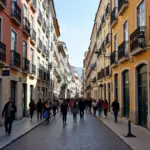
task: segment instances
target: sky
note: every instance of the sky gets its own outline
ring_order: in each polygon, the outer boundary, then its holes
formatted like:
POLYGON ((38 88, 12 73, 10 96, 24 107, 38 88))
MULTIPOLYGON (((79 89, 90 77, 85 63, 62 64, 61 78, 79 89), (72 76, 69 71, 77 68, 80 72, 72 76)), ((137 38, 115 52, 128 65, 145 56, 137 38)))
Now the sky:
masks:
POLYGON ((98 7, 98 4, 100 0, 54 0, 57 18, 59 23, 61 35, 60 40, 64 41, 66 43, 68 50, 69 56, 69 60, 70 64, 76 67, 82 67, 83 65, 84 52, 87 51, 90 43, 90 39, 93 26, 96 12, 98 7))

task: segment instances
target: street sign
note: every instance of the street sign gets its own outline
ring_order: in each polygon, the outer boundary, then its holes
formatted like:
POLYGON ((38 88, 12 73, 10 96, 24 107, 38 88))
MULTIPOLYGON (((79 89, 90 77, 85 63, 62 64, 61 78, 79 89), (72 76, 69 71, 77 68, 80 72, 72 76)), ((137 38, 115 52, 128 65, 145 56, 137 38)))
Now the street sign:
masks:
POLYGON ((9 76, 10 74, 10 70, 2 70, 2 76, 9 76))

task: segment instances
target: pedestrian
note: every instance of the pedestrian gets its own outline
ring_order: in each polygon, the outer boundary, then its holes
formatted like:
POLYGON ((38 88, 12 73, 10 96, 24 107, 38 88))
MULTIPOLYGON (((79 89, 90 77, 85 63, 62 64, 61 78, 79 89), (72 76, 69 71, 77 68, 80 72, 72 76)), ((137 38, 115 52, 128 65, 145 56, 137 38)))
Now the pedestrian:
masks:
POLYGON ((69 111, 71 111, 72 106, 73 102, 72 98, 71 100, 70 98, 69 105, 69 111))
POLYGON ((93 108, 93 112, 95 117, 96 117, 97 103, 96 100, 93 100, 92 104, 93 108))
POLYGON ((48 101, 45 101, 43 109, 43 118, 45 118, 48 124, 50 117, 50 108, 51 110, 50 105, 48 101))
POLYGON ((11 135, 12 125, 13 121, 15 118, 15 114, 17 111, 17 109, 14 103, 13 103, 11 98, 9 98, 9 100, 5 105, 2 112, 2 117, 5 118, 5 124, 4 122, 5 126, 5 134, 11 135))
POLYGON ((73 120, 76 124, 77 122, 77 116, 78 110, 78 106, 76 101, 74 101, 72 108, 73 120))
POLYGON ((68 125, 66 124, 67 118, 67 113, 69 109, 68 104, 66 100, 63 100, 63 104, 62 102, 61 106, 62 118, 63 122, 63 126, 64 126, 68 125))
POLYGON ((54 100, 52 104, 53 115, 55 118, 57 107, 57 102, 54 100))
POLYGON ((102 116, 102 100, 100 98, 97 104, 97 109, 99 118, 103 117, 102 116))
POLYGON ((118 115, 118 113, 120 109, 120 107, 119 103, 117 99, 115 99, 112 104, 111 106, 114 114, 114 122, 117 123, 118 119, 117 121, 118 115))
POLYGON ((42 120, 42 114, 43 108, 43 104, 41 100, 40 98, 36 105, 37 115, 37 120, 40 120, 38 119, 42 120))
POLYGON ((33 98, 29 104, 30 110, 30 120, 32 120, 35 109, 36 111, 36 106, 34 100, 33 98))
POLYGON ((103 108, 105 117, 107 118, 108 106, 108 102, 106 98, 105 101, 103 103, 103 108))
POLYGON ((78 103, 78 105, 80 113, 80 117, 81 119, 84 118, 84 115, 85 103, 82 98, 81 98, 78 103))
POLYGON ((89 104, 88 102, 89 108, 89 113, 91 114, 92 103, 92 99, 89 99, 89 104))

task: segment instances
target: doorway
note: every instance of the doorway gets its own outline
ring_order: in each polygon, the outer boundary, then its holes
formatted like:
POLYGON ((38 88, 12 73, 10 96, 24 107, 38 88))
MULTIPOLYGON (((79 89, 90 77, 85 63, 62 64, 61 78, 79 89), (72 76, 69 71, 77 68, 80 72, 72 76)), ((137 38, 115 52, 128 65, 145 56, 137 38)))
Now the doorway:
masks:
POLYGON ((26 115, 27 105, 27 84, 24 84, 23 82, 22 89, 22 103, 23 117, 27 116, 26 115))

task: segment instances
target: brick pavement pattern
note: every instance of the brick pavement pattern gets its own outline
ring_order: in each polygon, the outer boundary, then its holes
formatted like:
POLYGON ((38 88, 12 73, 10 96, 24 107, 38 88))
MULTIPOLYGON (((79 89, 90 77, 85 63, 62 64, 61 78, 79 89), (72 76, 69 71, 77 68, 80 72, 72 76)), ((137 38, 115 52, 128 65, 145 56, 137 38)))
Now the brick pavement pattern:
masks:
POLYGON ((131 150, 128 146, 100 121, 92 115, 87 114, 84 120, 80 120, 78 115, 78 122, 77 124, 73 123, 72 117, 70 114, 68 117, 67 123, 67 127, 62 127, 62 119, 60 115, 56 115, 58 116, 56 118, 52 118, 51 122, 49 124, 45 124, 45 123, 37 127, 37 128, 16 141, 4 149, 5 150, 131 150))

